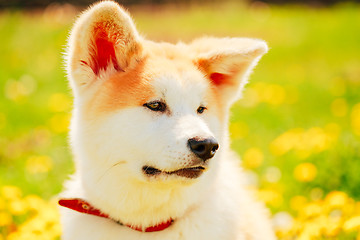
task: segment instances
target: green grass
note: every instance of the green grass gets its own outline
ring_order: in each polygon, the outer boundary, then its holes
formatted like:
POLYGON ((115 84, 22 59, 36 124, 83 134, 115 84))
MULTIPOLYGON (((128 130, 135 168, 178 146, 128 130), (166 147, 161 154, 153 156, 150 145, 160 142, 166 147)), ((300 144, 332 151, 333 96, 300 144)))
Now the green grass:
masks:
MULTIPOLYGON (((242 156, 250 148, 259 148, 264 156, 263 164, 248 170, 256 174, 260 187, 266 189, 276 189, 283 197, 283 201, 269 205, 273 211, 292 211, 289 206, 290 199, 297 194, 313 198, 314 188, 325 194, 333 190, 342 190, 356 200, 360 200, 360 140, 351 124, 351 113, 355 105, 360 102, 360 6, 351 4, 342 4, 331 8, 313 9, 302 6, 293 6, 252 8, 233 5, 179 8, 152 9, 144 8, 133 9, 132 14, 141 33, 152 39, 175 42, 179 40, 186 41, 204 35, 227 36, 244 36, 265 39, 270 47, 270 51, 260 62, 253 74, 242 99, 232 107, 232 127, 238 125, 241 129, 232 133, 233 149, 242 156), (270 144, 280 135, 292 129, 299 128, 306 132, 315 127, 326 130, 332 126, 337 132, 337 136, 325 150, 317 152, 312 151, 306 155, 293 150, 279 156, 271 151, 270 144), (306 162, 313 163, 318 171, 315 178, 308 182, 298 181, 294 176, 294 170, 300 164, 306 162), (279 104, 271 104, 271 86, 280 87, 286 96, 279 104), (270 182, 265 177, 269 172, 269 167, 276 167, 282 175, 277 181, 270 182), (253 91, 270 95, 270 99, 251 104, 253 91), (334 108, 336 98, 343 104, 334 108), (333 111, 343 111, 338 114, 333 111)), ((20 187, 25 194, 36 194, 46 199, 60 192, 67 175, 73 171, 72 157, 69 151, 66 130, 57 130, 51 122, 55 115, 62 118, 72 111, 68 106, 59 111, 52 110, 49 102, 54 93, 62 93, 71 98, 63 67, 62 54, 74 17, 66 17, 59 21, 54 17, 37 12, 28 12, 0 12, 0 185, 15 185, 20 187), (33 174, 25 167, 29 157, 39 155, 50 156, 52 164, 51 170, 41 173, 33 174)), ((274 98, 280 93, 276 90, 274 98)))

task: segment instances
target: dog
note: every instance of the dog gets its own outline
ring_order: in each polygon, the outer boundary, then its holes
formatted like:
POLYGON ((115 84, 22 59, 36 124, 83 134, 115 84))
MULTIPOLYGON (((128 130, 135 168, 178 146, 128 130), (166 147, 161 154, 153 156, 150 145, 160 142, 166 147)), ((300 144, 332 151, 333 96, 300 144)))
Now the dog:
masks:
POLYGON ((229 148, 228 123, 230 106, 238 99, 251 71, 268 48, 264 41, 246 38, 222 38, 204 37, 187 44, 156 43, 140 36, 130 16, 123 7, 112 1, 102 1, 92 6, 77 19, 69 38, 66 61, 68 77, 74 96, 74 107, 70 130, 70 142, 75 160, 76 172, 67 183, 59 201, 63 228, 62 240, 140 240, 181 240, 185 239, 248 240, 268 240, 275 239, 267 209, 253 198, 245 183, 244 177, 239 165, 239 161, 229 148))

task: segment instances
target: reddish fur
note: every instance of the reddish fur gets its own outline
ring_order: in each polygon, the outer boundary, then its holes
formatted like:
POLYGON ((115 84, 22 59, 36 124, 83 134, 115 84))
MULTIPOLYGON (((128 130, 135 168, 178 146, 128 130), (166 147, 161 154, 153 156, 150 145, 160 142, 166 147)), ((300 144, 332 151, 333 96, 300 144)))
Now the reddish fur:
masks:
POLYGON ((229 82, 229 78, 230 78, 228 75, 215 72, 213 73, 211 73, 209 77, 212 83, 216 85, 217 86, 224 84, 228 82, 229 82))
POLYGON ((233 83, 231 81, 232 75, 215 72, 213 71, 212 66, 214 64, 214 60, 212 59, 200 59, 196 61, 195 60, 195 65, 203 72, 207 75, 211 83, 215 85, 217 87, 219 87, 225 84, 226 84, 228 85, 233 83))
POLYGON ((100 70, 106 70, 106 69, 111 61, 116 71, 123 70, 119 66, 116 58, 115 49, 116 39, 115 37, 116 33, 112 33, 108 28, 110 27, 105 25, 107 23, 100 23, 93 29, 94 45, 91 49, 92 50, 91 57, 91 67, 94 72, 97 76, 100 70))
POLYGON ((85 111, 88 116, 90 115, 95 116, 99 114, 111 112, 119 109, 128 107, 141 106, 154 96, 154 91, 149 81, 150 77, 144 73, 145 61, 143 60, 133 69, 129 69, 125 72, 118 72, 105 81, 100 87, 90 102, 89 102, 85 111))

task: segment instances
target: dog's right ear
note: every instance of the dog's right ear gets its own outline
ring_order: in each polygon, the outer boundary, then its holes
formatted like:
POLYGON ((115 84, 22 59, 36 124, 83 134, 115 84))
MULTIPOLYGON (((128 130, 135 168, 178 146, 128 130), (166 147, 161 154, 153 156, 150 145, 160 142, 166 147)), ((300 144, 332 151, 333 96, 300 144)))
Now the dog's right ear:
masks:
POLYGON ((249 75, 263 54, 265 54, 268 50, 267 44, 262 40, 246 38, 215 38, 207 37, 205 38, 197 39, 190 45, 196 55, 194 62, 198 68, 210 82, 213 88, 217 90, 217 95, 223 100, 223 104, 227 104, 228 107, 241 96, 241 92, 247 81, 249 75))
POLYGON ((125 71, 134 66, 141 56, 141 50, 140 37, 129 15, 116 3, 112 1, 103 1, 93 6, 81 15, 75 24, 69 39, 69 43, 67 53, 67 69, 71 84, 74 89, 81 88, 100 78, 105 74, 113 73, 117 71, 125 71))

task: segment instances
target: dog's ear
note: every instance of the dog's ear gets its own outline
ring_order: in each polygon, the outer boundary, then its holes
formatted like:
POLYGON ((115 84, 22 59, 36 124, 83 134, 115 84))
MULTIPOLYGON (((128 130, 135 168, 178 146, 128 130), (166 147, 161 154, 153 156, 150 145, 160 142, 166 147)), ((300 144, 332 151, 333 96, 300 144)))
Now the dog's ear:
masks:
POLYGON ((220 92, 219 96, 223 99, 224 103, 232 104, 240 95, 241 91, 246 83, 249 75, 263 54, 267 52, 268 48, 266 43, 260 40, 245 38, 225 38, 221 39, 217 38, 203 38, 193 42, 190 46, 194 49, 196 56, 195 63, 200 70, 204 73, 214 87, 220 92))
POLYGON ((72 86, 76 88, 87 85, 105 74, 118 71, 124 71, 134 66, 140 57, 141 51, 140 37, 129 15, 117 3, 110 1, 103 1, 93 6, 79 17, 74 27, 70 36, 67 54, 67 69, 72 86))

